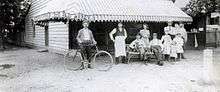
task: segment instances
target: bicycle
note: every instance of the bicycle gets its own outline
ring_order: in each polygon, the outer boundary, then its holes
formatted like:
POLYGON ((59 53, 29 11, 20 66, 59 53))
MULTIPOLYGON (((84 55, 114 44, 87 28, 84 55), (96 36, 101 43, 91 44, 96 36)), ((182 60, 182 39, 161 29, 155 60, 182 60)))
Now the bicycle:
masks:
POLYGON ((95 45, 94 44, 95 49, 95 53, 94 53, 89 57, 89 61, 90 60, 92 61, 89 63, 87 59, 83 59, 83 53, 82 55, 81 50, 80 48, 75 50, 73 50, 73 49, 67 52, 64 57, 65 60, 64 64, 65 70, 71 70, 75 71, 80 70, 87 69, 87 67, 89 64, 95 69, 99 70, 100 71, 107 71, 111 69, 113 65, 113 58, 111 54, 106 51, 102 50, 99 50, 97 46, 95 45))

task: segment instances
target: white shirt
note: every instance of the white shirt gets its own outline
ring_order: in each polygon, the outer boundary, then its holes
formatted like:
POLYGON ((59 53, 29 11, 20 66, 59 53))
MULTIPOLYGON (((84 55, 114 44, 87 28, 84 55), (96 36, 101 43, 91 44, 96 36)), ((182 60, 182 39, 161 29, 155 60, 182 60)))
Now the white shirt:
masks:
POLYGON ((133 41, 129 46, 130 48, 141 47, 145 48, 146 47, 145 42, 141 39, 137 39, 133 41))
POLYGON ((140 31, 141 36, 144 37, 149 38, 150 34, 150 32, 151 31, 147 30, 144 29, 140 31))
POLYGON ((91 40, 90 31, 89 29, 84 28, 82 31, 83 37, 84 35, 83 40, 91 40))
POLYGON ((184 39, 184 42, 187 42, 187 33, 185 28, 181 28, 180 27, 179 32, 184 39))
POLYGON ((162 47, 163 46, 161 40, 157 39, 154 39, 150 41, 150 46, 158 46, 158 45, 162 47))

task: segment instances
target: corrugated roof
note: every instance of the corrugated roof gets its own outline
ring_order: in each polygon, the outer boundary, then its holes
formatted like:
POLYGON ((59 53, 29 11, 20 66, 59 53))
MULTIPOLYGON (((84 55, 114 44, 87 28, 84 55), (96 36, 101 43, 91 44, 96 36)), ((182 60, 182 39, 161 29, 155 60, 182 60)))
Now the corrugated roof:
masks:
POLYGON ((169 20, 176 21, 192 21, 192 18, 183 12, 181 9, 174 5, 172 1, 168 0, 51 0, 48 4, 39 14, 40 15, 35 18, 40 19, 44 19, 48 17, 54 17, 54 13, 55 11, 57 13, 55 17, 57 17, 60 13, 61 15, 59 16, 66 17, 65 14, 69 14, 73 15, 72 18, 81 19, 88 19, 94 21, 158 21, 156 22, 163 21, 171 21, 169 20), (46 12, 51 12, 50 14, 46 12))

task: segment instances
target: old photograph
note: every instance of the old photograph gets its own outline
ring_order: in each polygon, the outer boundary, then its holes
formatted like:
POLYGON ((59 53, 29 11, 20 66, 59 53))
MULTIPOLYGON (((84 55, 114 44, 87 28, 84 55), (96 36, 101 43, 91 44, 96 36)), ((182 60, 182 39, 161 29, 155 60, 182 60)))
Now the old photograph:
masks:
POLYGON ((0 0, 0 92, 220 92, 220 0, 0 0))

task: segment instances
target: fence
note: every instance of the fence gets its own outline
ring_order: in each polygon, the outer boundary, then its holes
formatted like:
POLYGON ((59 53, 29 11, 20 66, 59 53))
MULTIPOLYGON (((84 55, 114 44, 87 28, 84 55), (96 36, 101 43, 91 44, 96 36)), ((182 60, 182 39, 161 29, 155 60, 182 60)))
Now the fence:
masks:
POLYGON ((214 28, 209 28, 211 29, 207 29, 206 34, 206 47, 216 47, 220 46, 220 29, 214 28))

